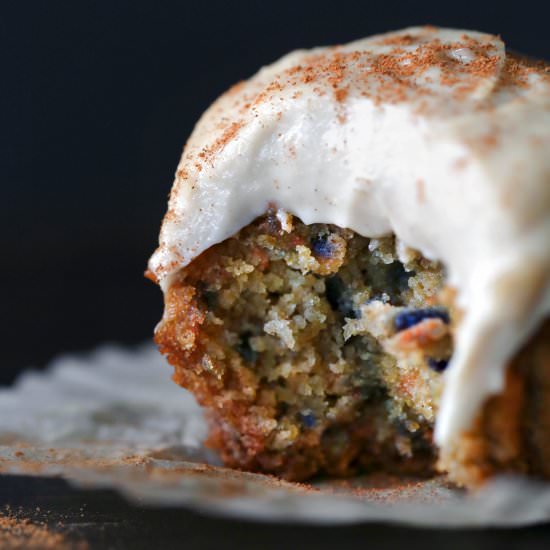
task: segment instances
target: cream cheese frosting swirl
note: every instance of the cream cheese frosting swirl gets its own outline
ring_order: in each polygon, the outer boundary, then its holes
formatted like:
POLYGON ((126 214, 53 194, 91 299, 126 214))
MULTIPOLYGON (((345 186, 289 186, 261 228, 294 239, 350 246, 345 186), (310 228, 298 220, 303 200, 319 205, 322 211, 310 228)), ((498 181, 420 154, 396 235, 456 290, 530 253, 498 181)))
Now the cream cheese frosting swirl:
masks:
POLYGON ((212 245, 227 239, 273 206, 298 216, 305 223, 329 223, 352 229, 365 237, 378 237, 394 232, 405 244, 444 264, 449 284, 456 288, 464 317, 457 330, 454 355, 445 376, 445 387, 436 424, 436 442, 442 447, 470 425, 486 397, 503 389, 505 365, 550 311, 550 74, 547 65, 506 53, 504 43, 496 36, 470 31, 417 27, 355 41, 348 45, 293 52, 228 91, 205 112, 193 132, 181 159, 160 235, 160 246, 150 260, 149 270, 166 291, 175 273, 212 245))

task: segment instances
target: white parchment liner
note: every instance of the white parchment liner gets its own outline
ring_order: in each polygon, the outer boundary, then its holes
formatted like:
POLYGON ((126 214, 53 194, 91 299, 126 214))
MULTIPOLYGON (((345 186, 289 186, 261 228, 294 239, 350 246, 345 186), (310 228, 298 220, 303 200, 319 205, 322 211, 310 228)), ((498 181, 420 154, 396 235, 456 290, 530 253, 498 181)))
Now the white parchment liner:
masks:
POLYGON ((88 356, 59 358, 43 373, 25 372, 13 387, 0 390, 0 473, 50 476, 58 475, 79 486, 116 488, 129 497, 151 505, 185 506, 228 516, 275 521, 338 524, 372 521, 396 522, 425 526, 518 526, 550 521, 550 485, 519 479, 497 479, 476 495, 468 495, 450 487, 441 479, 426 481, 392 478, 388 476, 365 476, 351 480, 329 480, 309 485, 288 483, 266 476, 228 470, 217 465, 216 457, 200 444, 207 432, 201 412, 191 395, 170 381, 171 369, 151 345, 131 351, 112 346, 104 346, 88 356))

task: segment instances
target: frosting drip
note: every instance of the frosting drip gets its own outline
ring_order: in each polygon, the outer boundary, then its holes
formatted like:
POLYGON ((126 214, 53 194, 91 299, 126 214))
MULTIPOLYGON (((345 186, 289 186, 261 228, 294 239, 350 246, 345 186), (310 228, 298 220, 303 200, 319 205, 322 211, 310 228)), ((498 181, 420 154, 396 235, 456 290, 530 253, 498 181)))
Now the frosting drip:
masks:
POLYGON ((293 52, 228 91, 210 107, 196 126, 180 161, 160 237, 160 244, 148 267, 164 289, 169 287, 172 275, 209 247, 233 235, 273 205, 297 216, 305 223, 329 223, 352 229, 365 237, 378 237, 393 232, 407 245, 444 264, 466 315, 457 331, 455 353, 447 371, 445 388, 436 425, 436 442, 444 446, 461 430, 467 429, 486 397, 502 388, 506 363, 550 311, 550 74, 546 65, 506 54, 503 42, 495 36, 468 31, 419 27, 360 40, 344 46, 293 52))

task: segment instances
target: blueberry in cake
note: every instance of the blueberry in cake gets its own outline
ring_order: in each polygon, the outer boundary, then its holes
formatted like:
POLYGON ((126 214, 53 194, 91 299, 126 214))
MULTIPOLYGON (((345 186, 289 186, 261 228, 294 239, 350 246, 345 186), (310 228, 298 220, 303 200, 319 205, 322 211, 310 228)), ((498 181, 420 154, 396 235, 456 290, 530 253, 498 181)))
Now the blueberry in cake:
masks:
POLYGON ((548 65, 508 53, 499 37, 471 31, 417 27, 333 47, 293 52, 227 91, 203 115, 183 152, 160 237, 160 245, 150 261, 148 275, 161 285, 166 300, 164 313, 154 339, 175 369, 174 381, 190 390, 206 409, 211 427, 208 442, 229 466, 302 480, 318 474, 345 476, 372 469, 428 475, 443 471, 455 483, 475 487, 497 473, 517 473, 550 478, 550 74, 548 65))

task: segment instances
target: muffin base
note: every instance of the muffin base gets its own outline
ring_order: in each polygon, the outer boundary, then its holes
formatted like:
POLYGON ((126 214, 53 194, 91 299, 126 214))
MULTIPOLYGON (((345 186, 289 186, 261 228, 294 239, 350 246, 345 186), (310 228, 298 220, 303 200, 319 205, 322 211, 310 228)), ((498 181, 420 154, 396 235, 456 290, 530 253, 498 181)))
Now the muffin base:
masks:
POLYGON ((178 273, 166 295, 165 314, 156 331, 156 343, 175 368, 174 381, 190 390, 207 410, 211 432, 207 444, 219 452, 226 466, 269 473, 293 480, 303 480, 316 475, 351 476, 360 471, 375 470, 432 476, 437 467, 457 483, 475 486, 497 471, 527 472, 548 475, 548 439, 550 419, 540 413, 549 409, 548 337, 538 337, 513 362, 503 394, 489 399, 472 430, 439 456, 431 437, 443 382, 442 373, 452 353, 452 336, 461 314, 454 306, 452 290, 445 288, 443 268, 391 238, 366 239, 348 230, 325 224, 306 225, 286 214, 270 211, 233 237, 209 249, 178 273), (524 398, 536 386, 537 400, 524 398))

